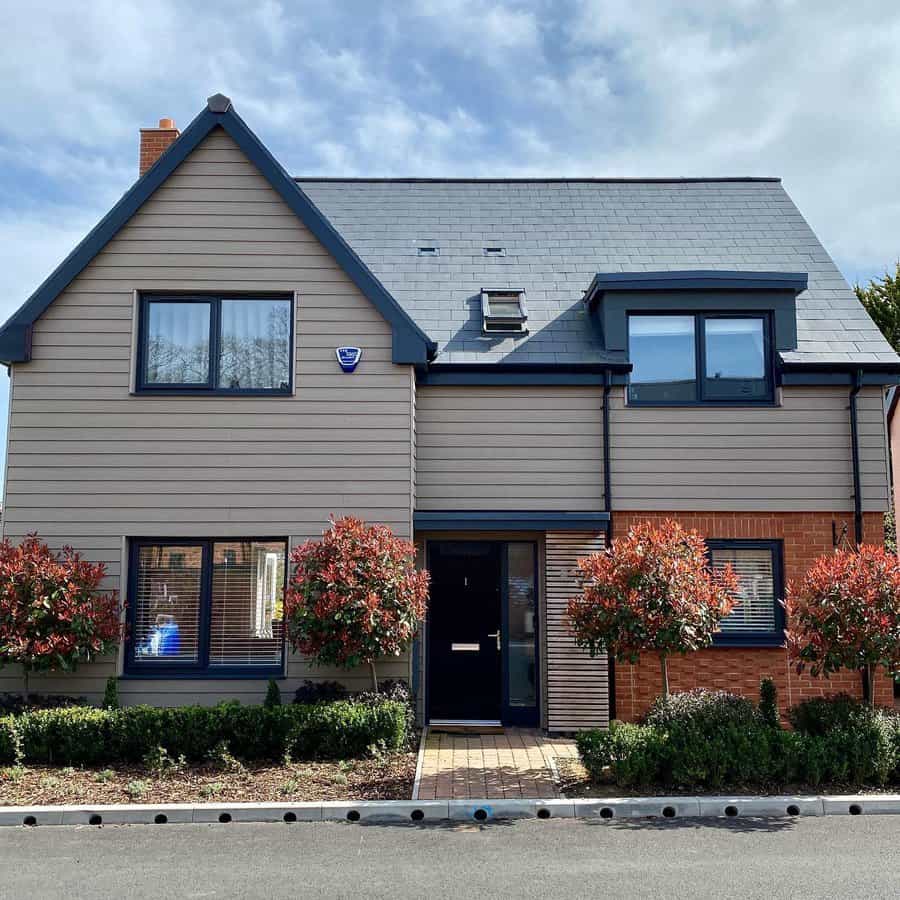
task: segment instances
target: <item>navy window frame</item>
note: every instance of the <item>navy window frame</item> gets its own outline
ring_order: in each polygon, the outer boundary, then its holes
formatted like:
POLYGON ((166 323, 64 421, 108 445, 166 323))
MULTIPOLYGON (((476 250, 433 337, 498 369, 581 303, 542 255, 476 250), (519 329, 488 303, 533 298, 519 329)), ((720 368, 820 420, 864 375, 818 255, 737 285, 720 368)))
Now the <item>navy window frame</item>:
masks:
POLYGON ((137 346, 136 351, 137 367, 135 385, 137 393, 215 396, 287 396, 293 395, 295 357, 296 353, 295 340, 296 310, 293 293, 260 291, 236 293, 200 293, 180 294, 176 292, 158 293, 151 292, 139 294, 137 346), (286 388, 229 388, 217 387, 221 330, 221 303, 228 300, 284 300, 290 303, 289 355, 288 364, 288 384, 286 388), (149 308, 153 302, 188 303, 206 304, 210 307, 209 368, 206 384, 186 384, 148 383, 146 379, 147 363, 147 348, 149 308))
POLYGON ((209 666, 210 634, 212 603, 213 545, 220 542, 282 542, 285 547, 285 580, 288 576, 290 543, 287 537, 270 537, 221 536, 213 538, 168 538, 164 537, 138 538, 129 540, 126 618, 127 623, 123 673, 126 678, 147 679, 202 679, 207 680, 230 679, 282 679, 286 677, 287 644, 284 637, 282 643, 282 659, 279 666, 209 666), (198 656, 197 663, 178 663, 142 662, 135 657, 136 606, 134 600, 137 595, 138 553, 141 546, 161 546, 202 547, 198 656))
POLYGON ((639 400, 631 397, 631 374, 629 376, 626 391, 628 406, 660 407, 664 406, 679 407, 706 406, 737 407, 748 406, 775 406, 775 384, 772 317, 770 311, 701 311, 662 309, 658 310, 641 310, 627 313, 628 346, 630 351, 630 325, 632 317, 645 316, 692 316, 694 320, 694 336, 696 400, 639 400), (767 396, 753 399, 731 398, 706 398, 706 336, 705 321, 711 319, 761 319, 763 323, 764 353, 764 370, 767 396))
POLYGON ((774 629, 770 631, 747 631, 735 632, 717 631, 713 638, 713 647, 782 647, 785 639, 786 617, 783 605, 785 581, 784 577, 783 540, 734 539, 706 539, 707 550, 763 549, 770 550, 772 557, 774 607, 774 629))

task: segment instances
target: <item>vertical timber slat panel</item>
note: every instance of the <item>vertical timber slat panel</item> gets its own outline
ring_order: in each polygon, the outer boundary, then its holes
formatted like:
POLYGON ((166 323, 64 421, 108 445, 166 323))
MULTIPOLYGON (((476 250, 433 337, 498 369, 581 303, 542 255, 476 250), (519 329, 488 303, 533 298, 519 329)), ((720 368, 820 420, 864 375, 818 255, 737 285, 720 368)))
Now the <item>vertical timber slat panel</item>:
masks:
POLYGON ((592 658, 587 651, 577 647, 565 621, 565 611, 569 599, 577 594, 580 586, 577 569, 578 559, 603 549, 604 534, 591 532, 546 532, 546 614, 547 618, 545 646, 547 680, 547 726, 549 731, 571 731, 607 725, 609 720, 608 669, 605 655, 592 658))

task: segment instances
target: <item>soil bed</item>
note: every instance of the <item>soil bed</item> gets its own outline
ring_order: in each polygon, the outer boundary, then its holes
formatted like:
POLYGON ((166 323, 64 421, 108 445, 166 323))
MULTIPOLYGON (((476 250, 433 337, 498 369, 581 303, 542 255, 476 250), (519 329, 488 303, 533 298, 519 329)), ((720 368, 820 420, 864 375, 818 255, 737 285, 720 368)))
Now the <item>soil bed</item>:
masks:
POLYGON ((416 753, 404 753, 377 759, 286 764, 248 763, 236 770, 210 764, 184 766, 162 774, 142 766, 125 766, 102 768, 80 768, 45 766, 9 767, 0 769, 0 806, 22 805, 145 803, 245 801, 299 801, 387 799, 410 799, 416 766, 416 753))

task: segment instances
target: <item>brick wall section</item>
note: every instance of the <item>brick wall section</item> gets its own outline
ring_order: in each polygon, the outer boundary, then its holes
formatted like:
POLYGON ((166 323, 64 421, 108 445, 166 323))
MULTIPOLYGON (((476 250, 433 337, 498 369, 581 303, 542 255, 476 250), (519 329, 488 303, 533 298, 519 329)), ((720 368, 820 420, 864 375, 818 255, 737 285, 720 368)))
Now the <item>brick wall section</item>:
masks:
POLYGON ((139 175, 143 175, 158 159, 162 154, 178 137, 180 133, 177 128, 148 128, 140 130, 139 175))
MULTIPOLYGON (((728 690, 758 700, 759 679, 768 677, 775 681, 782 710, 804 698, 842 692, 862 696, 861 674, 852 670, 838 673, 827 679, 796 674, 783 648, 712 648, 669 660, 670 691, 682 691, 697 687, 728 690)), ((615 512, 613 516, 614 538, 623 535, 635 522, 648 520, 657 524, 670 517, 712 539, 781 539, 784 543, 785 581, 799 581, 816 557, 833 549, 833 521, 839 536, 845 523, 852 540, 853 515, 824 513, 640 513, 615 512)), ((636 721, 662 689, 658 657, 646 654, 637 665, 615 664, 615 717, 625 721, 636 721)), ((864 541, 871 543, 883 543, 883 519, 881 513, 865 513, 864 518, 864 541)), ((892 681, 881 673, 876 681, 876 701, 887 706, 893 703, 892 681)))

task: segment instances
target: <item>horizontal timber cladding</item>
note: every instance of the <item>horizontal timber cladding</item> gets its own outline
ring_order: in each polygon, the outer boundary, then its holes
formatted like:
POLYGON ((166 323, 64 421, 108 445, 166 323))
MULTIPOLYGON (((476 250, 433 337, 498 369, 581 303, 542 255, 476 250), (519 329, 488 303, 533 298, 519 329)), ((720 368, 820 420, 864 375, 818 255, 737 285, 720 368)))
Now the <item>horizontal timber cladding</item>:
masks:
MULTIPOLYGON (((350 513, 388 525, 405 538, 412 537, 412 368, 391 363, 392 328, 223 131, 213 131, 34 324, 31 362, 13 365, 4 533, 14 541, 35 530, 56 549, 67 543, 108 567, 107 587, 121 590, 122 537, 289 537, 293 545, 321 534, 331 514, 350 513), (274 397, 132 395, 134 291, 282 292, 295 296, 295 395, 274 397), (341 372, 334 348, 347 344, 363 348, 362 359, 354 375, 341 372)), ((123 680, 121 690, 124 702, 210 703, 223 698, 262 699, 266 681, 154 680, 123 680)), ((115 660, 80 667, 73 676, 33 677, 34 690, 75 693, 98 701, 115 660)), ((285 696, 306 678, 332 678, 363 688, 369 674, 312 668, 298 656, 289 656, 285 696)), ((13 667, 0 670, 0 690, 20 690, 21 678, 13 667)), ((407 659, 385 662, 380 677, 407 677, 407 659)))
MULTIPOLYGON (((780 407, 626 407, 622 388, 612 391, 610 411, 612 494, 613 509, 745 511, 844 510, 853 507, 848 387, 785 387, 780 407)), ((887 440, 881 387, 866 387, 860 393, 858 403, 861 482, 863 509, 884 512, 888 506, 887 440)))
POLYGON ((565 621, 565 612, 569 600, 578 593, 580 586, 577 569, 578 560, 604 548, 603 533, 547 532, 545 541, 546 627, 545 655, 546 663, 547 728, 552 731, 570 731, 607 725, 609 717, 608 667, 605 655, 592 658, 587 651, 577 647, 565 621))
POLYGON ((417 510, 549 510, 594 511, 603 509, 602 389, 594 387, 553 386, 420 386, 417 392, 416 427, 417 510))

